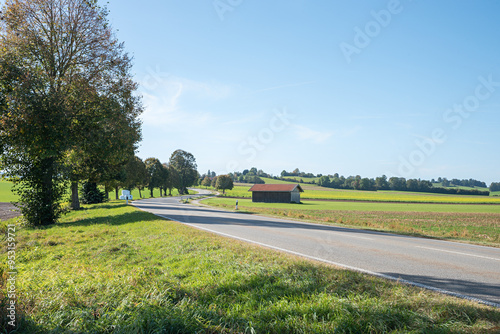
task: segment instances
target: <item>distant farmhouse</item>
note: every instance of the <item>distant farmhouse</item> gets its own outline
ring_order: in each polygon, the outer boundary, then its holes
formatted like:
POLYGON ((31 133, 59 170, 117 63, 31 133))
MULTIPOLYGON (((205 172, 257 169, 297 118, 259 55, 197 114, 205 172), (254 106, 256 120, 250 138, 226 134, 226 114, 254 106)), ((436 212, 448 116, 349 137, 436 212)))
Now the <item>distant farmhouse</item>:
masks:
POLYGON ((303 190, 299 184, 256 184, 248 190, 252 193, 252 202, 277 203, 300 203, 300 194, 303 190))

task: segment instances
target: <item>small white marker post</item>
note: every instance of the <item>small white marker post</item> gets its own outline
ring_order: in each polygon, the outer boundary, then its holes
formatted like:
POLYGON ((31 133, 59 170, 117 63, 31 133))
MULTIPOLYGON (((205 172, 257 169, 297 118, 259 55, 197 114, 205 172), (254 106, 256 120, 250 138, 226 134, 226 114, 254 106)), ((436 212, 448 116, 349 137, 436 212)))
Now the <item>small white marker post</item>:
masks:
POLYGON ((238 200, 236 200, 236 203, 235 210, 238 210, 238 200))
POLYGON ((132 200, 133 198, 133 197, 130 192, 129 190, 122 190, 122 194, 119 198, 122 200, 126 200, 126 205, 128 205, 128 201, 129 199, 132 200))

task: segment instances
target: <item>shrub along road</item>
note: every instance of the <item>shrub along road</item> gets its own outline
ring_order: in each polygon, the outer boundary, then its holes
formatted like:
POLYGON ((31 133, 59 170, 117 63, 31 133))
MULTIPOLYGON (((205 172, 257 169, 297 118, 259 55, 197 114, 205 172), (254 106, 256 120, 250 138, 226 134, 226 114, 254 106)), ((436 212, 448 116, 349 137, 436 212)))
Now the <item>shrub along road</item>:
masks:
POLYGON ((479 301, 500 308, 500 249, 495 248, 369 231, 307 223, 225 211, 181 203, 179 198, 156 198, 136 201, 132 204, 145 211, 204 230, 297 255, 343 267, 435 290, 460 297, 479 301))

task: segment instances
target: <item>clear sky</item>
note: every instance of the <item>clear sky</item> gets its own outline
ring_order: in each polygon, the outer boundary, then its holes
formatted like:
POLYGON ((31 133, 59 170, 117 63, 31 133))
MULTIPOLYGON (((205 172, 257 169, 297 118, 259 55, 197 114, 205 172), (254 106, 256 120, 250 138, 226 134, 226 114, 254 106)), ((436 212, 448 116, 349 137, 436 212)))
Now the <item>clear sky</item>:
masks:
POLYGON ((143 139, 138 154, 141 158, 156 157, 166 163, 174 150, 183 149, 195 155, 201 175, 209 169, 220 174, 255 167, 275 175, 298 168, 305 172, 373 177, 381 175, 428 179, 441 177, 454 178, 474 178, 488 183, 500 181, 500 2, 492 0, 437 1, 423 0, 358 1, 344 0, 253 0, 109 0, 110 19, 118 37, 135 59, 134 75, 140 84, 146 110, 143 116, 143 139))

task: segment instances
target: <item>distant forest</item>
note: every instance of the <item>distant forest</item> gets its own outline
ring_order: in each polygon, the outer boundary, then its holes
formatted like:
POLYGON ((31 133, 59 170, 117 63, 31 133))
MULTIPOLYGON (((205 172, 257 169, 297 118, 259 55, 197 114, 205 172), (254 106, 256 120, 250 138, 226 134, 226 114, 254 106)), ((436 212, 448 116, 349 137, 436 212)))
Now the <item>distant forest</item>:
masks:
MULTIPOLYGON (((326 175, 301 172, 298 168, 290 172, 283 170, 280 176, 273 176, 254 167, 241 172, 236 172, 229 175, 235 182, 257 184, 261 184, 266 183, 261 178, 271 178, 279 180, 309 184, 316 184, 323 187, 338 189, 350 189, 370 191, 383 190, 391 190, 417 192, 422 192, 448 194, 473 195, 489 196, 490 192, 500 191, 500 182, 491 184, 488 191, 487 183, 473 179, 449 179, 440 177, 436 180, 407 179, 400 177, 393 177, 389 178, 385 175, 375 178, 364 178, 358 175, 346 177, 341 176, 337 173, 330 175, 326 175), (465 189, 460 187, 478 188, 480 189, 465 189)), ((213 172, 209 172, 209 176, 215 176, 213 172)))

